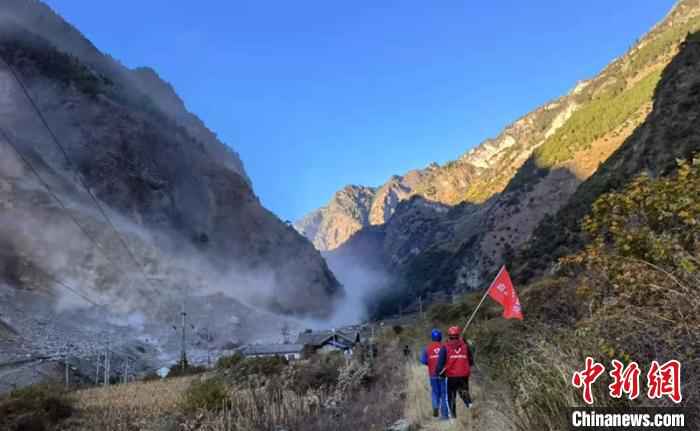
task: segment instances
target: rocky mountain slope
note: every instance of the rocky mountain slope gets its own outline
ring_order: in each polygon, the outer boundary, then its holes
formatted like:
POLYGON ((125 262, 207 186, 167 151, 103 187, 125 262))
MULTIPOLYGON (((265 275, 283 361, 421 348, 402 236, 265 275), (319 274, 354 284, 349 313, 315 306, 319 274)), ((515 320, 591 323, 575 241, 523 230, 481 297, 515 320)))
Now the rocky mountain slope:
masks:
MULTIPOLYGON (((389 271, 398 275, 396 283, 410 292, 399 297, 411 302, 418 296, 428 296, 437 292, 466 290, 481 287, 502 262, 512 262, 517 251, 528 242, 538 226, 559 212, 560 218, 540 229, 543 233, 557 231, 557 221, 576 204, 577 196, 601 180, 593 179, 579 190, 579 185, 592 177, 603 164, 602 176, 614 160, 640 157, 615 153, 621 147, 630 154, 640 151, 638 141, 646 129, 640 127, 659 100, 660 87, 675 85, 668 77, 679 62, 678 54, 687 35, 700 28, 700 1, 683 0, 656 26, 625 54, 612 62, 596 77, 578 83, 570 93, 526 115, 508 127, 496 138, 485 142, 453 162, 419 171, 419 180, 392 211, 385 223, 371 228, 373 242, 379 234, 384 240, 367 259, 385 262, 389 271)), ((681 111, 687 113, 693 104, 677 96, 665 98, 676 108, 655 109, 654 114, 668 120, 670 112, 681 111)), ((669 153, 668 158, 687 156, 692 145, 677 147, 670 153, 662 145, 672 145, 662 139, 649 150, 651 154, 669 153)), ((358 245, 366 235, 361 232, 331 253, 353 255, 352 248, 371 249, 358 245)), ((541 244, 555 245, 546 234, 541 244)), ((645 156, 648 165, 658 157, 645 156)), ((668 92, 680 92, 680 88, 670 88, 668 92)), ((519 266, 527 266, 526 258, 519 266)))
POLYGON ((343 243, 352 235, 363 227, 369 225, 370 211, 375 190, 371 187, 355 186, 350 185, 337 192, 327 206, 315 211, 298 221, 294 225, 295 229, 310 240, 320 250, 332 249, 343 243))
POLYGON ((317 249, 324 251, 332 250, 343 244, 357 232, 364 227, 383 224, 391 218, 399 203, 413 195, 416 188, 423 178, 431 169, 422 171, 418 170, 409 172, 402 176, 394 176, 381 186, 377 188, 361 186, 348 186, 336 193, 326 206, 316 210, 294 223, 294 228, 313 242, 317 249))
POLYGON ((691 33, 680 46, 678 53, 666 68, 654 93, 654 107, 646 119, 616 151, 600 165, 595 174, 577 188, 574 194, 558 212, 542 221, 535 230, 531 239, 520 252, 515 263, 520 279, 524 281, 542 273, 561 257, 580 248, 584 240, 580 229, 582 219, 590 212, 593 202, 602 194, 623 189, 631 179, 644 171, 654 177, 671 174, 676 169, 678 160, 686 160, 691 156, 700 152, 700 137, 698 133, 698 118, 700 111, 700 38, 697 33, 691 33))
MULTIPOLYGON (((30 0, 8 0, 0 3, 0 256, 0 292, 19 289, 65 317, 72 312, 92 308, 91 302, 103 304, 121 322, 141 321, 154 322, 167 329, 177 320, 183 296, 192 306, 206 301, 191 299, 222 295, 217 304, 229 304, 229 313, 217 314, 218 324, 231 330, 231 320, 268 312, 324 317, 329 315, 343 290, 317 250, 302 236, 263 207, 254 192, 238 155, 216 138, 195 115, 187 111, 174 89, 149 68, 130 70, 96 49, 88 40, 41 2, 30 0)), ((33 337, 8 320, 13 303, 0 302, 0 319, 26 340, 33 337)), ((244 339, 252 328, 236 330, 244 339)))

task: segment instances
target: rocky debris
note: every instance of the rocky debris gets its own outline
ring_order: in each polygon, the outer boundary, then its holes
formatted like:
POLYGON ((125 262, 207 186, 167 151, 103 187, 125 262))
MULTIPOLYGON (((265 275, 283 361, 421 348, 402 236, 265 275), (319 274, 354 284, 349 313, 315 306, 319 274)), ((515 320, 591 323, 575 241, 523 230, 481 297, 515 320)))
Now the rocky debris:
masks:
MULTIPOLYGON (((187 111, 174 90, 151 69, 129 70, 98 50, 88 40, 40 1, 11 0, 0 3, 0 55, 15 69, 66 152, 69 162, 50 137, 10 72, 0 70, 0 112, 5 132, 65 203, 74 217, 80 220, 90 235, 83 235, 19 159, 7 163, 13 151, 3 144, 0 168, 0 243, 3 251, 12 250, 13 257, 55 274, 57 268, 72 273, 74 283, 103 291, 118 285, 123 290, 115 295, 130 297, 155 288, 138 274, 156 277, 175 260, 186 263, 186 271, 209 286, 237 296, 249 291, 256 305, 278 312, 326 317, 333 309, 334 300, 342 296, 342 289, 317 250, 304 238, 260 205, 237 154, 216 138, 197 117, 187 111), (103 205, 131 251, 127 251, 85 191, 83 181, 103 205), (125 289, 125 274, 135 274, 145 286, 125 289), (103 246, 103 254, 83 236, 95 236, 103 246)), ((157 290, 178 290, 178 280, 167 279, 157 290)), ((148 301, 143 298, 133 303, 145 305, 148 301)))
POLYGON ((386 429, 386 431, 410 431, 414 429, 414 428, 411 422, 407 419, 400 419, 386 429))
MULTIPOLYGON (((90 307, 74 307, 59 311, 43 293, 17 289, 0 284, 0 321, 13 332, 0 338, 0 392, 51 378, 62 381, 66 357, 70 367, 71 381, 94 382, 97 360, 103 361, 103 355, 109 343, 111 354, 111 378, 118 381, 122 376, 127 357, 130 376, 137 378, 154 372, 161 367, 170 367, 179 360, 181 341, 179 306, 171 306, 172 314, 159 322, 146 322, 134 315, 125 315, 116 310, 112 313, 90 307)), ((285 325, 293 331, 300 331, 302 323, 293 319, 284 318, 273 313, 252 309, 225 296, 217 295, 188 298, 187 352, 189 362, 194 365, 214 364, 219 357, 233 354, 238 345, 251 340, 267 340, 278 342, 281 336, 278 328, 285 325)))

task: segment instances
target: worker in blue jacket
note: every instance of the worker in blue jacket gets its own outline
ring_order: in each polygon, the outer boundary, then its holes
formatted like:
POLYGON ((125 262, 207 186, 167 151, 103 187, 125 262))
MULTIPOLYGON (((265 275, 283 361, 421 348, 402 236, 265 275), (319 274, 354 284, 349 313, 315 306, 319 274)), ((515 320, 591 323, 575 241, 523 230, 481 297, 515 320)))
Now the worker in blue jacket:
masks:
POLYGON ((438 367, 439 354, 442 348, 442 333, 437 329, 433 329, 431 333, 431 342, 421 351, 420 362, 428 367, 428 372, 431 390, 431 395, 433 411, 433 417, 440 415, 444 419, 449 419, 446 396, 446 391, 444 385, 444 379, 440 378, 438 367))

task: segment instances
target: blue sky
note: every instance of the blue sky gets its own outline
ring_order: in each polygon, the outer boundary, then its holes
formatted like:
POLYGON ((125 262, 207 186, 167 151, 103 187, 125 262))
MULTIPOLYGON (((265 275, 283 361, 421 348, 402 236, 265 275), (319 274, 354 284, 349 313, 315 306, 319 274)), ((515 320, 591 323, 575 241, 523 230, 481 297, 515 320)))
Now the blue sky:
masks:
POLYGON ((623 52, 671 9, 674 0, 598 0, 563 2, 553 0, 323 1, 202 0, 198 2, 155 0, 86 1, 82 0, 46 0, 51 7, 79 29, 99 48, 130 67, 149 65, 172 84, 192 111, 240 154, 263 204, 284 219, 295 219, 327 202, 336 190, 347 184, 380 185, 391 175, 454 159, 540 104, 566 93, 578 80, 590 77, 623 52))

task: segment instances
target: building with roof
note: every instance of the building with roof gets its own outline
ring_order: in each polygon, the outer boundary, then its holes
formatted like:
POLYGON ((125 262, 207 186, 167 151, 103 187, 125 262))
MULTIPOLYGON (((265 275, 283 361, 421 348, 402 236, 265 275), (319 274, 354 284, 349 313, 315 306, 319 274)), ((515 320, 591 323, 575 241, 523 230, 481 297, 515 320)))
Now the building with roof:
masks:
POLYGON ((256 344, 245 346, 240 352, 246 357, 258 358, 261 357, 283 357, 289 360, 297 360, 302 358, 302 353, 304 349, 304 344, 256 344))
POLYGON ((360 343, 360 333, 356 331, 346 332, 348 331, 319 331, 315 332, 308 330, 298 335, 297 343, 304 346, 316 352, 323 353, 334 351, 352 352, 353 347, 360 343))

